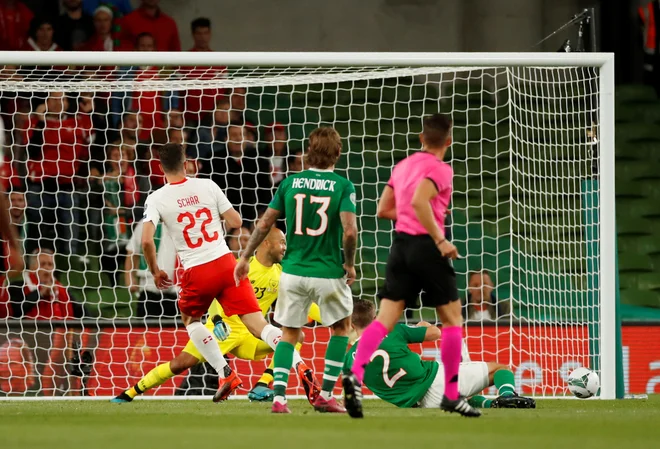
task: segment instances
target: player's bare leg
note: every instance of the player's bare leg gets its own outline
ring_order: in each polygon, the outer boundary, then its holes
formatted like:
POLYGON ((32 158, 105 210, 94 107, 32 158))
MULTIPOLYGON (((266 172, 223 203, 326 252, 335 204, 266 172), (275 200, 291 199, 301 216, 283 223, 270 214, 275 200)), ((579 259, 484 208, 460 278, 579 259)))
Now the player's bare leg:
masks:
POLYGON ((218 402, 227 399, 231 393, 241 385, 240 379, 228 366, 226 361, 211 331, 202 324, 199 317, 193 317, 182 313, 182 319, 191 340, 199 352, 216 371, 220 377, 219 384, 219 388, 213 398, 213 402, 218 402))
POLYGON ((117 396, 110 401, 114 403, 124 403, 131 402, 137 396, 143 394, 149 390, 161 385, 171 378, 184 372, 193 367, 200 362, 197 358, 192 355, 185 352, 180 352, 172 361, 158 365, 149 372, 132 387, 117 396))
POLYGON ((394 328, 405 308, 405 301, 394 301, 387 299, 382 299, 378 315, 376 319, 366 328, 359 341, 357 347, 355 360, 352 369, 344 377, 342 382, 344 390, 344 403, 349 415, 354 418, 363 418, 362 405, 362 394, 361 390, 365 369, 373 354, 390 331, 394 328))
POLYGON ((438 316, 442 322, 441 359, 444 368, 445 386, 445 390, 441 405, 441 409, 451 413, 456 412, 466 417, 477 417, 481 416, 481 412, 471 406, 466 398, 460 396, 458 388, 459 384, 459 369, 461 361, 462 343, 463 339, 461 305, 458 299, 447 304, 437 307, 438 316))
POLYGON ((351 327, 351 318, 349 316, 331 325, 332 334, 326 350, 324 371, 322 389, 320 396, 314 401, 313 405, 315 410, 320 412, 337 413, 346 413, 344 406, 340 405, 333 396, 333 391, 343 367, 343 362, 348 344, 348 337, 351 327))

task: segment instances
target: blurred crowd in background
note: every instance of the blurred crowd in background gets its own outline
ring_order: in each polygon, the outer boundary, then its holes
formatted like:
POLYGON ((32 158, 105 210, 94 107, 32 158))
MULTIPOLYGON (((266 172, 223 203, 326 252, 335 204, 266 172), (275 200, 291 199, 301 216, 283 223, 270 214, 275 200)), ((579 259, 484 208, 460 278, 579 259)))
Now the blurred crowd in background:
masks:
MULTIPOLYGON (((288 152, 287 126, 280 123, 251 123, 245 120, 247 89, 239 87, 231 89, 194 89, 167 92, 151 91, 77 93, 59 92, 0 92, 0 111, 5 130, 5 144, 0 179, 10 198, 12 220, 24 244, 25 255, 38 255, 47 251, 56 254, 55 278, 67 285, 69 270, 86 270, 92 256, 100 256, 101 268, 111 287, 122 281, 120 273, 133 228, 140 220, 147 194, 166 183, 157 156, 158 148, 166 142, 181 143, 186 149, 188 175, 211 178, 225 191, 230 201, 238 207, 248 231, 269 202, 276 187, 288 174, 302 170, 302 152, 288 152)), ((62 15, 47 15, 30 9, 20 1, 0 0, 0 44, 3 50, 62 51, 181 51, 176 22, 160 10, 158 0, 142 0, 139 8, 132 10, 128 1, 98 1, 62 0, 62 15)), ((76 67, 77 73, 122 80, 145 81, 161 76, 161 68, 143 67, 76 67)), ((6 79, 66 77, 71 67, 48 67, 48 73, 38 68, 4 66, 0 75, 6 79)), ((195 46, 188 51, 211 51, 212 24, 205 18, 197 18, 190 25, 195 46)), ((180 67, 177 76, 194 79, 211 79, 223 76, 224 67, 204 68, 180 67)), ((6 300, 5 316, 26 317, 25 307, 11 307, 20 301, 6 300)), ((43 319, 69 315, 70 310, 64 307, 62 313, 37 313, 43 319)), ((12 274, 6 256, 2 261, 4 270, 12 274)))
MULTIPOLYGON (((84 314, 81 307, 71 307, 65 286, 77 283, 68 276, 88 270, 101 271, 106 287, 127 286, 136 294, 131 273, 125 273, 124 268, 138 268, 139 260, 127 267, 126 256, 133 233, 142 216, 147 194, 166 183, 156 155, 160 146, 169 141, 184 145, 188 158, 186 165, 188 175, 211 178, 223 189, 244 218, 244 228, 228 231, 228 244, 236 254, 283 178, 302 169, 302 151, 289 149, 286 123, 251 123, 245 119, 248 91, 244 86, 230 89, 213 88, 164 91, 137 89, 127 92, 36 92, 0 91, 0 118, 6 132, 0 181, 10 198, 12 221, 21 237, 27 261, 25 273, 13 273, 6 257, 1 259, 6 284, 17 287, 0 289, 0 317, 64 318, 84 314), (40 257, 49 258, 50 270, 41 269, 40 257)), ((159 0, 142 0, 134 11, 129 0, 72 0, 32 2, 32 9, 19 0, 0 0, 0 50, 55 51, 182 51, 176 22, 159 8, 159 0)), ((0 73, 2 79, 67 80, 68 73, 109 80, 147 81, 170 75, 156 67, 3 67, 0 73)), ((202 16, 192 21, 190 31, 194 45, 189 51, 211 51, 212 23, 202 16)), ((209 80, 224 76, 225 67, 178 67, 177 78, 209 80)), ((495 319, 503 313, 487 306, 492 293, 478 294, 479 310, 466 308, 466 314, 495 319)), ((138 316, 151 316, 148 308, 138 307, 138 316)), ((493 281, 486 274, 478 290, 493 281)), ((174 306, 166 315, 177 314, 174 306)))

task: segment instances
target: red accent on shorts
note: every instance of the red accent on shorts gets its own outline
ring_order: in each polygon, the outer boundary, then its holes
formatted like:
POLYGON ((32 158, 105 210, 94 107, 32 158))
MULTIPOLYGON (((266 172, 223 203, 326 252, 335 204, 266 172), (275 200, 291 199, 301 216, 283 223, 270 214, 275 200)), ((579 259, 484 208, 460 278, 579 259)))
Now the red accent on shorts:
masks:
POLYGON ((181 281, 181 290, 178 304, 181 312, 192 317, 201 317, 206 313, 213 300, 217 299, 227 316, 248 314, 261 311, 252 287, 248 279, 244 279, 238 286, 235 285, 234 276, 234 268, 237 262, 231 252, 219 258, 201 265, 192 267, 184 271, 181 281))

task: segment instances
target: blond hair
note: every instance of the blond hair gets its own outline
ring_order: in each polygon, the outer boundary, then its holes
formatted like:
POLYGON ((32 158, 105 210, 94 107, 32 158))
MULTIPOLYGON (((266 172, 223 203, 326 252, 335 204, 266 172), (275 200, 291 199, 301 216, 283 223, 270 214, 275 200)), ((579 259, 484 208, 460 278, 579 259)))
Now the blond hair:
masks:
POLYGON ((334 128, 330 127, 321 127, 314 130, 309 136, 309 145, 308 150, 305 155, 305 166, 320 169, 326 169, 335 165, 340 156, 342 147, 340 134, 334 128))

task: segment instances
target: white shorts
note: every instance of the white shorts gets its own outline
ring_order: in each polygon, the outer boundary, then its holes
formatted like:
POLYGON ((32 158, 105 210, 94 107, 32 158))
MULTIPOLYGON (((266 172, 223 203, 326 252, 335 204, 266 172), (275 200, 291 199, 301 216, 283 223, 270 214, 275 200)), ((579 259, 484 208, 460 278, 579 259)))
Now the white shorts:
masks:
MULTIPOLYGON (((489 386, 488 366, 486 362, 469 362, 460 364, 459 373, 459 394, 466 397, 470 397, 482 391, 489 386)), ((426 394, 420 402, 420 408, 439 408, 444 394, 444 371, 441 363, 437 374, 432 384, 426 394)))
POLYGON ((305 277, 282 273, 279 284, 279 292, 274 317, 275 321, 283 326, 293 328, 302 328, 308 321, 308 313, 312 303, 317 303, 320 309, 321 318, 323 326, 329 326, 351 315, 353 310, 353 303, 351 289, 346 283, 346 278, 333 279, 305 277))

